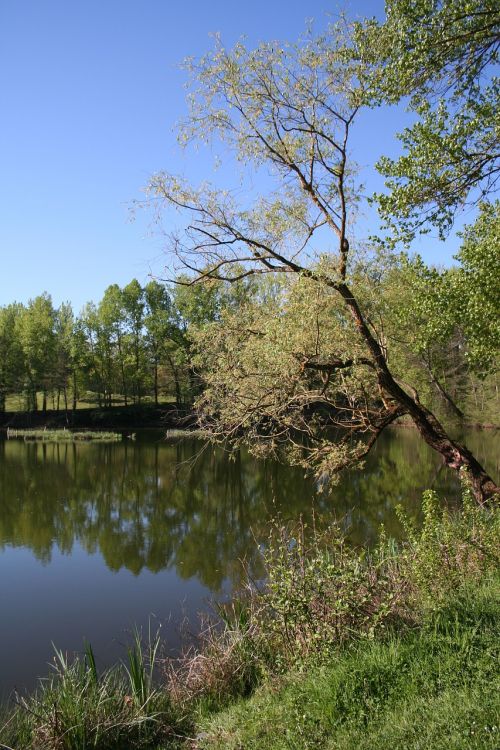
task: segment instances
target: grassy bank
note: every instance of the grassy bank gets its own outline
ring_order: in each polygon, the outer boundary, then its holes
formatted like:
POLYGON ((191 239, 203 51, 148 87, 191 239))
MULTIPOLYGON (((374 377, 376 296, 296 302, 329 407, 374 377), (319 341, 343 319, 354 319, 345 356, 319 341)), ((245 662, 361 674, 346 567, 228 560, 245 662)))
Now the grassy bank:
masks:
POLYGON ((176 661, 162 659, 159 639, 150 636, 142 647, 139 640, 129 649, 125 663, 99 675, 90 648, 78 659, 69 662, 57 653, 53 672, 34 695, 17 699, 4 722, 0 742, 16 750, 108 750, 180 748, 258 750, 350 750, 356 748, 460 749, 498 747, 499 683, 497 671, 500 613, 500 583, 499 568, 500 514, 497 508, 479 509, 465 491, 461 514, 442 512, 434 493, 424 493, 423 527, 417 531, 405 521, 408 541, 398 546, 383 536, 373 552, 350 549, 337 525, 320 534, 307 528, 275 526, 263 555, 268 580, 265 587, 248 582, 247 590, 220 611, 217 621, 205 621, 196 644, 176 661))
POLYGON ((250 700, 244 700, 214 716, 204 716, 199 722, 199 748, 235 750, 289 750, 293 748, 333 750, 383 750, 387 748, 411 750, 469 750, 473 748, 497 748, 500 742, 497 658, 500 613, 498 580, 486 582, 479 589, 464 591, 452 597, 429 616, 418 630, 380 640, 358 643, 322 666, 307 667, 288 675, 279 683, 264 685, 250 700))

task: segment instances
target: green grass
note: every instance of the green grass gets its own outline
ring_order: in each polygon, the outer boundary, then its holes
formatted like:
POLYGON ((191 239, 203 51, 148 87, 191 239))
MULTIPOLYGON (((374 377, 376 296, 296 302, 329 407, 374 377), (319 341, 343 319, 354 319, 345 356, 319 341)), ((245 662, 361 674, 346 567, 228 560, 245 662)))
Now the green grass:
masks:
MULTIPOLYGON (((6 412, 23 412, 26 408, 26 397, 21 393, 17 394, 9 394, 6 398, 6 412)), ((94 408, 98 408, 97 396, 90 392, 76 401, 76 410, 94 408)), ((113 396, 113 407, 123 407, 125 403, 124 397, 118 394, 113 396)), ((159 405, 162 405, 175 403, 175 396, 162 396, 159 399, 159 405)), ((40 412, 43 406, 43 392, 37 392, 37 407, 40 412)), ((147 404, 151 405, 155 402, 152 397, 144 396, 141 401, 142 405, 147 404)), ((54 405, 52 397, 49 393, 47 397, 47 409, 52 410, 54 405)), ((71 391, 68 392, 68 410, 71 411, 73 404, 71 391)), ((61 394, 59 406, 59 411, 64 412, 64 400, 61 394)), ((128 406, 133 405, 131 400, 129 400, 128 406)))
POLYGON ((78 441, 91 441, 112 442, 121 441, 123 436, 119 433, 100 431, 73 431, 65 429, 17 429, 7 428, 7 439, 23 439, 26 441, 47 441, 58 442, 67 441, 71 442, 78 441))
POLYGON ((498 655, 500 612, 498 579, 475 590, 465 590, 431 615, 422 627, 403 636, 358 643, 320 667, 303 665, 302 669, 261 687, 251 699, 243 700, 218 714, 200 718, 198 749, 253 750, 416 750, 492 750, 500 746, 500 716, 498 655))

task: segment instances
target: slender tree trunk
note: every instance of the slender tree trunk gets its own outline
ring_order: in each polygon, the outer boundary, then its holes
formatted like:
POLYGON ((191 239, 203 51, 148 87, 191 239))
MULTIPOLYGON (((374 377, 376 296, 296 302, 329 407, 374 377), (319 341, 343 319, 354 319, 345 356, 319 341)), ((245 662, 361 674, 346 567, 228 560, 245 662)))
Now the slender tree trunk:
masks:
POLYGON ((65 411, 65 421, 67 425, 69 423, 68 414, 68 401, 67 386, 67 382, 66 380, 63 390, 64 405, 65 411))
POLYGON ((139 373, 139 345, 136 339, 135 361, 136 371, 136 389, 137 403, 140 404, 141 402, 141 387, 139 373))
POLYGON ((76 374, 76 370, 74 370, 73 373, 73 389, 72 404, 72 408, 73 412, 75 412, 77 407, 77 389, 76 374))
POLYGON ((476 499, 481 504, 486 503, 494 494, 499 493, 500 489, 469 450, 464 446, 448 437, 444 428, 433 414, 421 404, 416 393, 412 397, 397 382, 389 370, 384 354, 365 321, 358 304, 352 293, 346 284, 340 284, 337 288, 351 313, 357 328, 369 349, 373 359, 373 364, 380 387, 406 410, 413 421, 424 440, 435 450, 440 453, 448 467, 457 471, 464 470, 476 499))
POLYGON ((121 377, 122 381, 122 387, 125 407, 128 405, 128 399, 126 378, 125 371, 123 355, 122 356, 121 336, 118 336, 118 346, 120 362, 121 377))
POLYGON ((158 363, 155 359, 154 368, 154 402, 157 407, 159 402, 158 397, 158 363))
POLYGON ((182 397, 179 379, 178 372, 173 360, 171 356, 167 353, 167 359, 169 363, 171 368, 174 381, 175 390, 176 398, 176 405, 179 406, 182 404, 182 397))

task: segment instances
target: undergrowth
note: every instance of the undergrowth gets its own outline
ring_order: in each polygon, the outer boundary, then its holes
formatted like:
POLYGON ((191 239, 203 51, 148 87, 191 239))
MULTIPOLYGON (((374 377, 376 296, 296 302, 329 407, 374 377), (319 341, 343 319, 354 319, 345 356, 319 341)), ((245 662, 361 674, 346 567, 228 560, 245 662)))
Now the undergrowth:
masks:
POLYGON ((420 627, 382 639, 356 641, 320 666, 311 665, 289 672, 280 681, 264 683, 249 700, 241 700, 217 714, 204 714, 200 719, 199 750, 384 750, 496 750, 500 743, 499 713, 499 679, 497 669, 500 613, 499 582, 489 579, 478 587, 463 587, 427 614, 420 627))
POLYGON ((423 497, 423 522, 418 530, 399 512, 408 538, 398 545, 381 531, 379 543, 373 550, 355 549, 348 545, 339 525, 333 524, 325 532, 307 528, 301 523, 293 527, 274 524, 264 551, 265 582, 261 587, 249 582, 244 592, 220 612, 217 620, 205 622, 196 648, 189 651, 175 663, 169 662, 166 669, 169 686, 176 700, 201 702, 212 710, 238 697, 248 695, 262 680, 313 664, 320 665, 334 658, 341 649, 360 641, 380 639, 420 626, 429 612, 439 606, 447 596, 499 569, 500 515, 497 506, 486 510, 477 505, 468 491, 464 489, 462 511, 451 512, 443 508, 435 493, 427 490, 423 497))

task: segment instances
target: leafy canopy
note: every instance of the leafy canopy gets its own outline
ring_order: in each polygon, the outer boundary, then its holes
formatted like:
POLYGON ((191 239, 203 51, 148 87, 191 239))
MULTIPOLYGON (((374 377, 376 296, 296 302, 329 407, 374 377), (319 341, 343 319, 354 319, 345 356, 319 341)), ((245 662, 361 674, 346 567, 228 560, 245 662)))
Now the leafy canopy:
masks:
POLYGON ((382 24, 372 21, 357 26, 358 41, 369 57, 380 62, 376 71, 370 78, 372 101, 376 103, 393 103, 409 96, 409 108, 416 116, 416 123, 399 135, 403 148, 403 155, 395 160, 384 156, 378 163, 379 170, 386 178, 387 193, 377 195, 381 215, 393 241, 410 242, 417 232, 428 232, 434 226, 442 239, 450 231, 457 213, 466 205, 477 205, 495 190, 500 172, 499 157, 500 121, 499 80, 495 73, 500 45, 500 12, 496 0, 386 0, 386 21, 382 24))

